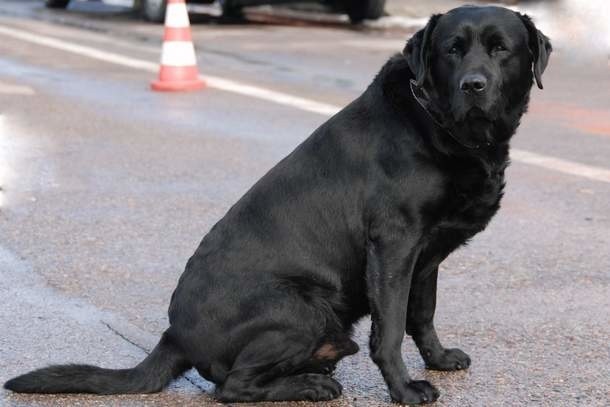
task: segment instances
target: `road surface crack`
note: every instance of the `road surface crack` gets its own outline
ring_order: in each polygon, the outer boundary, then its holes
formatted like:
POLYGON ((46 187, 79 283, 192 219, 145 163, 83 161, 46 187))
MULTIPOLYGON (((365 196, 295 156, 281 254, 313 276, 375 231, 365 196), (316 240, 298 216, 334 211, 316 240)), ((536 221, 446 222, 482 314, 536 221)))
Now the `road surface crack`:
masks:
MULTIPOLYGON (((113 327, 108 323, 104 321, 101 321, 110 331, 132 345, 136 347, 148 355, 151 351, 139 344, 130 339, 126 336, 113 327)), ((199 384, 194 380, 189 377, 185 373, 184 377, 187 381, 205 393, 207 393, 207 389, 199 384)))

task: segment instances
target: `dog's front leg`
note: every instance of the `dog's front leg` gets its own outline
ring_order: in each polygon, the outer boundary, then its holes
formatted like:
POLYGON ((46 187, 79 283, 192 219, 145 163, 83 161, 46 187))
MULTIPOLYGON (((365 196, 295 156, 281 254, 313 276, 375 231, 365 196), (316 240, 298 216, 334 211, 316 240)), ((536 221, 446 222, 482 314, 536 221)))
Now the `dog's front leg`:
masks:
POLYGON ((370 341, 371 357, 380 369, 389 389, 392 400, 404 404, 416 404, 435 401, 439 395, 438 390, 426 381, 413 381, 408 374, 401 352, 401 344, 404 337, 406 323, 408 298, 412 275, 417 256, 415 245, 404 234, 393 231, 381 237, 373 237, 369 240, 367 250, 367 286, 371 312, 372 324, 370 341))
POLYGON ((443 347, 436 332, 433 321, 436 305, 438 264, 434 264, 415 272, 413 278, 410 291, 406 327, 406 333, 413 338, 425 362, 427 368, 435 370, 457 370, 469 368, 471 362, 470 357, 458 348, 448 349, 443 347))

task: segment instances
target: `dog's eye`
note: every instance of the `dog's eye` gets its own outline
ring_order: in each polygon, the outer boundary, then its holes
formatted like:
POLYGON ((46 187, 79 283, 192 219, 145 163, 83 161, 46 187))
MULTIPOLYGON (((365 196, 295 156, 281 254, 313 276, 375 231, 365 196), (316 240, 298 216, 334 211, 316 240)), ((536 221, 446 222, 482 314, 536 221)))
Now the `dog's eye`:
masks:
POLYGON ((458 47, 457 46, 453 46, 448 50, 448 54, 452 55, 456 55, 459 54, 460 51, 458 47))
POLYGON ((504 45, 500 44, 495 44, 494 46, 493 44, 491 51, 493 52, 491 53, 496 53, 504 51, 507 51, 507 49, 504 45))

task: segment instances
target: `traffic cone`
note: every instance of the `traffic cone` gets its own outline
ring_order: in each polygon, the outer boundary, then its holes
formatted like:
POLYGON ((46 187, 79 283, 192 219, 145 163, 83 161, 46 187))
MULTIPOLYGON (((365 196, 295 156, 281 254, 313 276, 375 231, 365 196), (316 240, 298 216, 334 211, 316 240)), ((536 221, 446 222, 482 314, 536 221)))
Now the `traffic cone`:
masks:
POLYGON ((186 5, 184 0, 167 0, 167 4, 165 20, 164 39, 158 80, 151 82, 151 88, 156 91, 188 91, 202 89, 206 84, 199 76, 186 5))

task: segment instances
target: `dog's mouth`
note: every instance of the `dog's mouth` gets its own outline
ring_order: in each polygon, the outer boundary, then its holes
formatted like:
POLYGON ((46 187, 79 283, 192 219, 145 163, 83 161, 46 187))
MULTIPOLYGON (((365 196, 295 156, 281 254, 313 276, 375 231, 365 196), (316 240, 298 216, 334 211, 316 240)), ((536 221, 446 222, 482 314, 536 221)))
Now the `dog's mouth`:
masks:
POLYGON ((478 107, 472 107, 466 114, 466 119, 469 120, 486 120, 491 121, 489 117, 489 114, 478 107))
POLYGON ((486 133, 492 127, 494 122, 490 115, 482 110, 478 108, 474 108, 469 110, 465 117, 465 121, 469 127, 471 127, 474 133, 486 133))
POLYGON ((453 123, 454 137, 459 140, 462 144, 473 148, 477 148, 486 145, 490 145, 492 142, 492 128, 494 124, 494 120, 490 114, 478 107, 474 107, 470 109, 457 120, 453 123))
POLYGON ((458 119, 457 121, 467 125, 489 125, 493 124, 493 119, 489 113, 478 107, 472 107, 462 115, 458 119))

